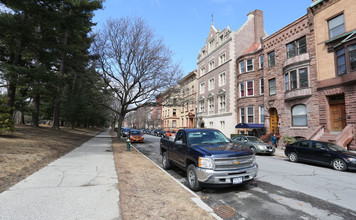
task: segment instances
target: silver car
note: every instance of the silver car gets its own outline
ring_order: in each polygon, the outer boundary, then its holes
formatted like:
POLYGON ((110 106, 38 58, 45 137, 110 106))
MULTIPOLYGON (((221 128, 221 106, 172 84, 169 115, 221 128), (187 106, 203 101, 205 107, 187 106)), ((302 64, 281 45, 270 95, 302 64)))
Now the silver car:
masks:
POLYGON ((233 142, 240 145, 248 147, 256 154, 257 153, 274 155, 275 149, 273 145, 265 143, 261 140, 258 138, 254 136, 243 136, 239 135, 237 136, 236 136, 231 139, 232 141, 233 142))

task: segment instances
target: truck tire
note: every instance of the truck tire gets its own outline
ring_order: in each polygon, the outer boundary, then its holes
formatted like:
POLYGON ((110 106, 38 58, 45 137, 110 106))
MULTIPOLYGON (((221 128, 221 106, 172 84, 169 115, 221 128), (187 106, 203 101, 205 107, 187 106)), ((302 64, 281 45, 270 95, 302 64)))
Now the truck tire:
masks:
POLYGON ((172 168, 170 167, 172 167, 168 157, 167 152, 164 152, 162 155, 162 161, 163 169, 168 170, 172 168))
POLYGON ((196 172, 196 168, 194 164, 190 164, 187 169, 187 179, 189 187, 191 190, 196 191, 200 190, 201 188, 199 184, 196 172))

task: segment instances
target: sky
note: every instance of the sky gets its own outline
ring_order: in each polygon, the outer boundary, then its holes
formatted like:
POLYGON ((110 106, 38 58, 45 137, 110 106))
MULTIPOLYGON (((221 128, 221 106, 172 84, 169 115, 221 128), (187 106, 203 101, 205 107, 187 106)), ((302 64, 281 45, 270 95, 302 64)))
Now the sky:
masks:
POLYGON ((307 13, 307 9, 311 4, 313 0, 300 0, 296 1, 284 0, 107 0, 104 4, 104 9, 96 11, 93 20, 98 25, 94 28, 102 28, 108 18, 119 18, 129 16, 143 18, 154 31, 157 38, 161 38, 166 46, 174 53, 173 60, 180 63, 185 75, 197 68, 197 57, 200 50, 205 44, 212 22, 212 14, 215 28, 222 30, 228 26, 234 31, 243 25, 247 20, 247 14, 256 9, 263 11, 265 32, 270 35, 307 13))

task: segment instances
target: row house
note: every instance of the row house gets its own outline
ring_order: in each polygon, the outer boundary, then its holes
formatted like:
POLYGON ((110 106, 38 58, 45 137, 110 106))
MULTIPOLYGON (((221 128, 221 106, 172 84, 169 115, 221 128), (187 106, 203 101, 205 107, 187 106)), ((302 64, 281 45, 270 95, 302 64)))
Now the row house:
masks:
POLYGON ((180 90, 179 86, 172 86, 158 96, 158 99, 160 99, 161 111, 161 128, 165 130, 178 130, 182 127, 181 124, 181 115, 182 113, 180 107, 181 103, 180 90))
POLYGON ((305 15, 300 18, 267 37, 262 41, 263 53, 263 73, 264 101, 265 126, 268 133, 274 133, 281 136, 306 137, 318 127, 319 123, 319 115, 318 111, 319 107, 317 91, 316 64, 314 40, 313 21, 310 16, 305 15))
POLYGON ((199 53, 197 63, 197 81, 198 85, 197 98, 197 127, 218 128, 228 137, 232 134, 236 133, 235 126, 237 124, 236 103, 236 96, 237 92, 235 87, 236 83, 235 71, 237 67, 235 60, 255 42, 259 42, 266 34, 263 28, 263 12, 258 10, 250 12, 247 16, 247 22, 236 31, 231 31, 229 27, 222 30, 216 29, 212 23, 209 33, 204 46, 199 53))
POLYGON ((355 0, 314 0, 309 9, 309 13, 313 16, 315 37, 317 70, 317 91, 319 95, 319 104, 320 126, 312 135, 311 139, 333 140, 338 144, 353 150, 356 149, 356 77, 356 7, 355 0))
POLYGON ((196 104, 197 86, 196 71, 195 69, 177 83, 180 87, 180 92, 181 98, 180 102, 181 102, 180 108, 181 116, 180 120, 181 122, 181 128, 195 128, 195 112, 196 104))

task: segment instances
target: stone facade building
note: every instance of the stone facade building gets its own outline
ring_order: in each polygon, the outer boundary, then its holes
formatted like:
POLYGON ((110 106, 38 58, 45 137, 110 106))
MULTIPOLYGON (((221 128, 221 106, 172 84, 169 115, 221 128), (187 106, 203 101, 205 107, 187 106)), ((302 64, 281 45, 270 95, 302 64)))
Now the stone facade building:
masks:
POLYGON ((316 87, 317 83, 316 72, 316 64, 314 38, 313 21, 307 14, 264 39, 263 41, 264 59, 264 83, 265 125, 268 133, 276 133, 282 136, 298 136, 306 138, 317 128, 319 124, 318 99, 316 87))
POLYGON ((256 10, 247 14, 248 18, 244 25, 234 32, 228 27, 222 30, 216 29, 212 24, 204 46, 199 53, 197 64, 198 65, 197 72, 198 91, 197 102, 197 127, 201 127, 216 128, 220 130, 228 137, 232 134, 236 133, 235 125, 237 124, 236 105, 236 92, 235 88, 236 82, 235 72, 237 68, 235 60, 254 43, 259 41, 262 37, 266 36, 263 26, 263 11, 256 10))
POLYGON ((338 144, 351 149, 356 149, 356 109, 356 15, 356 2, 353 0, 314 0, 308 10, 314 19, 315 40, 317 61, 317 89, 319 96, 319 103, 320 125, 319 129, 313 133, 313 139, 333 140, 338 144))
POLYGON ((177 87, 171 87, 161 94, 160 94, 159 98, 161 98, 161 106, 162 110, 161 115, 161 123, 162 121, 161 128, 164 130, 173 130, 177 131, 181 128, 180 119, 181 119, 180 102, 181 97, 180 96, 180 90, 179 86, 175 86, 177 87))
POLYGON ((196 75, 197 71, 195 69, 177 83, 180 85, 181 104, 180 111, 181 111, 180 124, 182 128, 195 128, 195 123, 196 125, 195 118, 196 101, 197 91, 197 82, 196 75))

